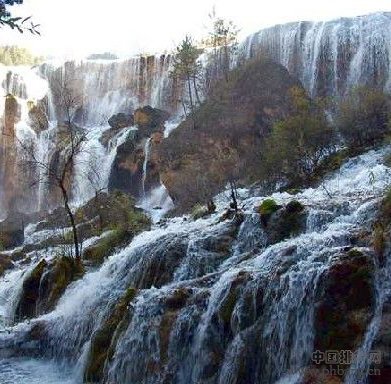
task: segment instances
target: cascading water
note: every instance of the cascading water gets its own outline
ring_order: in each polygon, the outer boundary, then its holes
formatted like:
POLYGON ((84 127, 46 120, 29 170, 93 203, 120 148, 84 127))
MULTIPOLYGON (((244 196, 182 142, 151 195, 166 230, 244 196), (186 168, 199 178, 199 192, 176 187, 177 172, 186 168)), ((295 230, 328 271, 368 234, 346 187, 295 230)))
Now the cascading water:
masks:
POLYGON ((391 82, 390 67, 391 13, 379 13, 355 18, 346 18, 325 22, 300 22, 281 25, 263 30, 247 38, 242 47, 242 56, 249 58, 259 55, 266 55, 285 66, 291 74, 299 78, 308 92, 313 96, 327 96, 342 97, 347 91, 359 85, 375 86, 390 91, 391 82))
MULTIPOLYGON (((336 20, 324 23, 303 22, 286 24, 263 30, 247 38, 242 45, 237 62, 241 58, 246 60, 260 54, 269 56, 286 67, 291 73, 299 78, 311 95, 342 97, 351 88, 361 84, 373 85, 389 90, 391 85, 390 68, 390 13, 380 13, 356 18, 336 20)), ((59 103, 51 89, 60 71, 66 71, 75 78, 82 93, 82 109, 77 115, 77 122, 89 132, 87 136, 92 141, 85 145, 90 149, 91 159, 83 158, 84 163, 96 164, 106 156, 110 156, 99 143, 99 135, 105 131, 108 118, 119 112, 130 113, 140 106, 148 105, 170 111, 173 115, 171 121, 179 121, 178 96, 183 91, 179 90, 170 77, 173 55, 165 54, 154 56, 141 56, 121 61, 83 61, 58 64, 52 63, 43 64, 38 68, 0 66, 0 76, 1 86, 5 94, 11 93, 17 97, 18 103, 26 105, 28 100, 40 100, 45 97, 46 111, 52 126, 57 126, 59 103)), ((36 134, 34 147, 40 160, 49 161, 55 145, 56 129, 36 134)), ((92 194, 90 184, 82 174, 86 175, 93 173, 78 165, 77 181, 73 182, 73 200, 81 203, 92 194)), ((4 168, 0 173, 0 206, 3 213, 7 211, 7 195, 13 194, 4 190, 4 168)), ((47 188, 42 184, 38 193, 40 204, 25 203, 29 211, 45 205, 47 188)), ((165 132, 165 137, 176 127, 177 123, 169 123, 165 132)), ((204 54, 200 60, 203 66, 208 66, 208 55, 204 54)), ((100 186, 107 185, 106 169, 100 186)), ((4 110, 4 99, 0 99, 0 115, 4 110)), ((24 126, 29 125, 28 121, 24 121, 24 126)))
MULTIPOLYGON (((341 261, 345 249, 351 247, 351 240, 358 231, 371 225, 376 216, 379 200, 391 182, 391 170, 383 164, 383 158, 390 150, 377 150, 349 161, 319 188, 305 190, 293 197, 306 206, 306 229, 300 234, 269 246, 255 209, 264 198, 250 196, 243 190, 241 203, 245 208, 243 223, 219 220, 228 201, 218 200, 218 212, 207 219, 193 221, 186 218, 177 218, 138 236, 124 249, 111 257, 100 269, 90 272, 69 287, 54 311, 28 323, 20 323, 0 337, 2 352, 11 354, 15 347, 21 355, 30 351, 22 341, 32 326, 43 323, 46 330, 44 338, 45 356, 76 366, 72 382, 79 383, 88 364, 94 337, 104 325, 124 291, 130 287, 138 289, 136 296, 127 309, 127 320, 118 331, 112 356, 103 367, 104 383, 236 383, 242 380, 247 383, 294 383, 301 375, 300 371, 310 363, 315 338, 314 319, 322 280, 332 266, 341 261)), ((0 281, 0 293, 20 285, 20 275, 12 271, 0 281)), ((362 350, 370 350, 375 320, 369 324, 362 350)), ((271 197, 281 204, 286 204, 293 199, 288 193, 278 193, 271 197)), ((1 302, 1 313, 9 313, 13 301, 6 296, 1 302)), ((15 373, 24 361, 9 359, 9 371, 15 373)), ((388 288, 378 285, 379 296, 386 294, 388 288)), ((355 364, 351 370, 359 369, 355 364)), ((27 378, 19 383, 29 382, 27 378)))
POLYGON ((142 184, 142 188, 143 196, 145 199, 146 195, 146 191, 145 184, 147 177, 147 171, 150 153, 151 145, 151 138, 148 138, 146 141, 144 148, 144 158, 143 169, 142 184))

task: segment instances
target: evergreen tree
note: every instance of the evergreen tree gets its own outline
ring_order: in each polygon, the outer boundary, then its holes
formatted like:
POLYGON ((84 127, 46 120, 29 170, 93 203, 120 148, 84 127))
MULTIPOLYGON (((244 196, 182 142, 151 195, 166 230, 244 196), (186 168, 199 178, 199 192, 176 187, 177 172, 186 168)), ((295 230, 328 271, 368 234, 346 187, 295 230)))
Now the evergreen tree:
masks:
POLYGON ((194 127, 195 127, 194 116, 195 107, 200 104, 199 87, 198 83, 202 74, 202 66, 198 59, 202 51, 195 44, 190 36, 186 35, 182 41, 178 46, 174 55, 173 66, 170 76, 180 83, 185 86, 187 93, 188 99, 185 103, 183 99, 182 102, 184 109, 185 115, 189 115, 187 113, 186 104, 188 104, 190 109, 190 116, 193 120, 194 127))

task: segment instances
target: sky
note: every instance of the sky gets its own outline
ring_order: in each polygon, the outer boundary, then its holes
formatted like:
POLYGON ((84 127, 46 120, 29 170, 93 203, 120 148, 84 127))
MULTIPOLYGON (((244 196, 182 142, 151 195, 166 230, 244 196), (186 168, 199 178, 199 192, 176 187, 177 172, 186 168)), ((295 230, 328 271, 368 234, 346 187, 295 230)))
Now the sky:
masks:
POLYGON ((30 48, 36 53, 58 57, 78 57, 93 53, 110 51, 125 56, 140 53, 154 53, 172 49, 188 33, 198 38, 207 34, 208 22, 208 15, 215 6, 218 16, 232 20, 239 27, 241 38, 266 27, 292 21, 305 20, 324 21, 341 17, 355 16, 382 11, 391 11, 391 0, 212 0, 67 0, 25 0, 23 5, 13 7, 15 15, 28 16, 32 15, 35 23, 40 23, 41 37, 22 35, 4 28, 0 30, 0 45, 16 44, 30 48))

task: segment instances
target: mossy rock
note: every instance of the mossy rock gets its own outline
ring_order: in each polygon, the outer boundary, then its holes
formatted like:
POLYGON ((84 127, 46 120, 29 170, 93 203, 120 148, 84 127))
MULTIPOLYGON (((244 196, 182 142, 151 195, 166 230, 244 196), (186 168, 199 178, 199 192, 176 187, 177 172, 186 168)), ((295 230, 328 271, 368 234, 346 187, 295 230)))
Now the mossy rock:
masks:
POLYGON ((269 216, 281 208, 281 206, 276 203, 275 200, 271 199, 265 199, 260 205, 258 209, 259 214, 263 216, 269 216))
POLYGON ((93 198, 85 205, 77 210, 75 214, 79 224, 88 221, 97 220, 101 232, 108 230, 122 229, 136 234, 142 231, 150 228, 151 223, 148 217, 143 212, 143 211, 135 207, 135 201, 131 196, 119 191, 115 191, 109 194, 102 193, 93 198))
POLYGON ((13 268, 13 263, 11 257, 6 255, 1 255, 0 253, 0 277, 8 270, 12 268, 13 268))
POLYGON ((92 338, 91 343, 90 352, 84 376, 84 382, 88 383, 92 382, 97 383, 102 381, 103 377, 105 362, 113 356, 115 345, 118 340, 118 334, 115 338, 115 334, 122 330, 130 320, 128 307, 137 295, 137 290, 133 288, 128 288, 124 294, 119 300, 108 317, 103 323, 100 329, 96 331, 92 338))
POLYGON ((304 230, 306 225, 306 215, 305 208, 300 202, 293 200, 284 207, 281 207, 271 215, 266 217, 261 215, 261 222, 267 234, 269 244, 277 243, 293 236, 296 236, 304 230))
POLYGON ((84 268, 81 262, 73 258, 62 256, 56 259, 48 268, 48 272, 43 277, 41 283, 41 293, 39 307, 40 305, 40 312, 43 313, 53 310, 61 297, 70 283, 80 278, 84 275, 84 268))
POLYGON ((25 279, 23 283, 22 293, 20 297, 16 312, 18 319, 31 318, 48 312, 54 309, 62 295, 71 282, 76 280, 83 276, 84 272, 84 268, 80 261, 73 258, 62 256, 49 263, 42 259, 25 279))
POLYGON ((34 317, 36 314, 37 303, 39 298, 41 279, 45 271, 48 264, 43 258, 34 268, 24 280, 23 282, 21 295, 15 312, 17 320, 34 317))
POLYGON ((83 253, 83 260, 87 261, 93 265, 99 265, 119 247, 123 245, 133 237, 132 234, 122 229, 117 229, 112 231, 111 231, 103 237, 95 244, 85 249, 83 253))
POLYGON ((193 208, 191 214, 191 216, 193 220, 197 220, 205 217, 209 215, 210 213, 206 205, 196 204, 193 208))
POLYGON ((239 272, 235 279, 231 283, 229 290, 221 303, 220 303, 218 311, 218 316, 220 323, 223 327, 226 333, 230 328, 230 324, 232 316, 234 310, 241 293, 241 289, 244 284, 249 281, 250 275, 246 272, 239 272))
POLYGON ((322 297, 316 308, 315 323, 315 349, 322 351, 331 350, 348 350, 355 351, 361 343, 373 314, 375 302, 374 271, 374 265, 372 257, 357 249, 353 249, 342 255, 336 263, 332 265, 322 280, 322 297))

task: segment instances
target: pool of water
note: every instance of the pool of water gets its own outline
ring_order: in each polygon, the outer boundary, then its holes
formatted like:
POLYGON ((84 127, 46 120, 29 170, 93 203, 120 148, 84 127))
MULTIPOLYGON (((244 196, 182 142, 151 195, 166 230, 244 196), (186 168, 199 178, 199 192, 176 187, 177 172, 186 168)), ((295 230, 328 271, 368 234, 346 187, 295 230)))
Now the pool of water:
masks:
POLYGON ((77 384, 70 369, 58 366, 54 363, 43 360, 29 359, 0 359, 0 384, 77 384))

